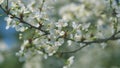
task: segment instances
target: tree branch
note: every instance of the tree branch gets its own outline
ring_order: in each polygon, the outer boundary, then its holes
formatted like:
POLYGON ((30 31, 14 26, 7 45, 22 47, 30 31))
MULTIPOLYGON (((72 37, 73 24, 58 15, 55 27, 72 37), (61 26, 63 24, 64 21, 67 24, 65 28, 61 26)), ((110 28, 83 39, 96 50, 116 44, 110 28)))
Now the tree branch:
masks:
MULTIPOLYGON (((119 31, 115 33, 110 37, 108 38, 95 40, 86 42, 82 41, 77 41, 77 43, 81 43, 86 44, 82 46, 77 49, 70 51, 59 52, 57 52, 62 54, 67 53, 73 53, 77 52, 87 46, 93 43, 101 43, 106 42, 110 40, 116 40, 120 39, 120 37, 116 37, 114 36, 120 33, 120 31, 119 31)), ((65 39, 70 40, 71 40, 75 42, 76 41, 68 38, 65 39)))
POLYGON ((20 23, 22 23, 27 25, 33 28, 41 31, 45 33, 45 35, 49 34, 49 32, 42 29, 38 27, 32 25, 20 18, 14 15, 7 10, 5 10, 0 4, 0 7, 6 15, 11 15, 12 17, 13 18, 14 18, 20 21, 20 23))

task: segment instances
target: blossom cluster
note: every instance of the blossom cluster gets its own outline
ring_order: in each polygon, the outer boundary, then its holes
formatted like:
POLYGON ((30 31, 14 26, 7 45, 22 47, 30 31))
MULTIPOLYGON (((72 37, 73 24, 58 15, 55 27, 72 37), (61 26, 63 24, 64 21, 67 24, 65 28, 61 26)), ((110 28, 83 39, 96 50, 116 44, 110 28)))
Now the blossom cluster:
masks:
MULTIPOLYGON (((21 61, 28 59, 29 59, 35 55, 42 55, 46 60, 48 56, 52 56, 57 54, 64 49, 60 49, 64 47, 64 46, 70 48, 67 50, 69 50, 73 49, 69 47, 73 47, 73 48, 77 45, 84 45, 80 43, 77 42, 88 42, 93 41, 99 39, 105 39, 110 37, 120 29, 119 26, 120 24, 117 22, 119 22, 120 12, 120 8, 117 2, 112 0, 97 0, 99 1, 94 0, 88 1, 90 0, 76 0, 72 2, 69 0, 67 2, 63 0, 55 0, 57 1, 51 0, 9 0, 3 1, 5 0, 0 0, 0 4, 5 6, 5 8, 3 8, 4 12, 7 13, 8 17, 5 18, 5 19, 7 23, 6 29, 10 28, 8 27, 13 27, 18 31, 20 32, 19 39, 20 39, 24 42, 23 43, 21 46, 20 51, 16 54, 21 57, 20 58, 21 61), (59 3, 64 3, 64 5, 61 5, 57 7, 55 5, 59 3), (53 16, 57 16, 58 17, 53 17, 53 16), (3 4, 5 3, 6 5, 3 4), (58 11, 53 11, 56 10, 58 11), (69 5, 68 3, 69 1, 69 5)), ((68 60, 69 63, 68 66, 64 66, 63 68, 70 67, 70 66, 73 62, 73 60, 72 60, 74 57, 70 58, 68 60)))

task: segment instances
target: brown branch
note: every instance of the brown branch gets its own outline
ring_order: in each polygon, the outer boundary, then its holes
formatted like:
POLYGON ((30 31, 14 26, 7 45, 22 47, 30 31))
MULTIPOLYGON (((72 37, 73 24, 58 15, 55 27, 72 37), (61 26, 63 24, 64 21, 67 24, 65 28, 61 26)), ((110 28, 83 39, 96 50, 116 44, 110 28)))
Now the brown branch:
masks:
MULTIPOLYGON (((116 36, 119 32, 120 34, 120 31, 119 31, 115 33, 110 37, 108 38, 95 40, 86 42, 82 41, 77 41, 77 43, 81 43, 86 44, 82 46, 77 49, 70 51, 59 52, 57 52, 62 54, 67 53, 75 53, 87 46, 93 43, 101 43, 106 42, 110 40, 116 40, 120 39, 120 37, 115 37, 115 34, 116 36)), ((65 39, 70 40, 71 40, 75 42, 76 41, 68 38, 65 39)))
POLYGON ((117 32, 113 34, 113 35, 108 38, 103 39, 99 39, 91 41, 76 41, 72 39, 67 38, 65 39, 70 40, 74 42, 87 44, 95 43, 99 43, 106 42, 110 40, 116 40, 120 39, 120 37, 115 37, 116 35, 120 33, 120 31, 117 32))
POLYGON ((9 10, 5 10, 0 4, 0 7, 6 15, 11 15, 11 18, 14 18, 20 21, 20 23, 22 23, 28 25, 33 28, 41 31, 45 33, 45 35, 49 34, 49 32, 42 29, 38 27, 32 25, 20 18, 16 16, 9 12, 7 11, 9 10))
POLYGON ((7 4, 5 8, 6 8, 7 11, 8 9, 9 0, 7 0, 7 4))
POLYGON ((43 7, 45 3, 45 0, 42 0, 42 3, 40 9, 39 7, 40 13, 43 9, 43 7))
POLYGON ((62 54, 69 53, 75 53, 79 51, 85 47, 89 45, 88 44, 84 44, 86 45, 79 47, 79 48, 72 51, 70 51, 60 52, 58 52, 62 54))

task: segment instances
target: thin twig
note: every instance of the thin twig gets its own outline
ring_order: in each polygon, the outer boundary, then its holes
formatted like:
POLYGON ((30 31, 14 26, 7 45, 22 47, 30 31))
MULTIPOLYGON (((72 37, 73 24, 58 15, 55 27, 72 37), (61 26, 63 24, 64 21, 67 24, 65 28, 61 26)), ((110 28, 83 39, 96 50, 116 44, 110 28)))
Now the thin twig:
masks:
POLYGON ((82 46, 77 49, 76 49, 72 51, 70 51, 60 52, 61 54, 68 53, 74 53, 79 51, 85 47, 89 45, 87 44, 86 44, 82 46))

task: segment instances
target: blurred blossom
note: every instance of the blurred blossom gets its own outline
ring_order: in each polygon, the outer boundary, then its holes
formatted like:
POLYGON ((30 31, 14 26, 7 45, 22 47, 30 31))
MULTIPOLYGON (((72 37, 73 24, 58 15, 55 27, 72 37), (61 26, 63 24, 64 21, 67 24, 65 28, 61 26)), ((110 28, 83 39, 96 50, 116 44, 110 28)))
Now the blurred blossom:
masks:
POLYGON ((5 0, 0 0, 0 4, 2 4, 4 1, 5 0))
POLYGON ((0 39, 0 64, 2 64, 4 62, 5 58, 3 52, 7 51, 7 49, 8 49, 6 44, 2 41, 0 39))
POLYGON ((0 51, 6 51, 8 48, 4 41, 0 41, 0 51))
POLYGON ((1 53, 0 55, 0 65, 4 60, 5 58, 4 57, 1 53))

